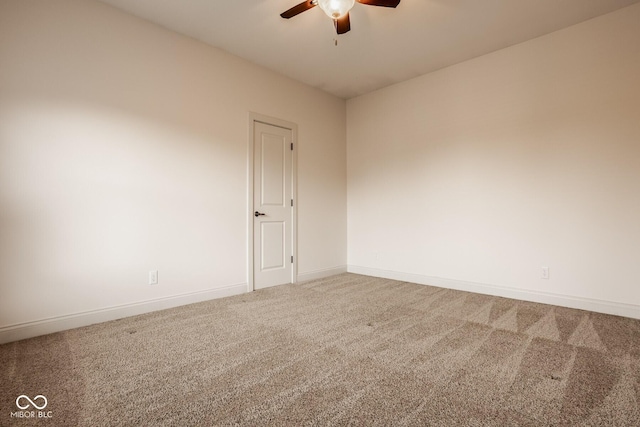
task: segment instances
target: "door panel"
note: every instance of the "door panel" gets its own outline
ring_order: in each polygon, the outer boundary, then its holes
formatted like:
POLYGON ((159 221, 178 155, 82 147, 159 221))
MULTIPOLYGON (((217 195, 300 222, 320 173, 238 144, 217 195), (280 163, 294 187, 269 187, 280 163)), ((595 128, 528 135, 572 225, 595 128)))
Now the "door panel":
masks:
POLYGON ((261 224, 261 232, 260 232, 262 241, 261 256, 261 271, 273 269, 286 268, 285 258, 286 256, 285 252, 286 246, 284 239, 286 238, 285 222, 274 222, 262 221, 261 224))
POLYGON ((254 217, 254 288, 256 289, 288 283, 292 282, 292 209, 290 200, 292 199, 292 153, 291 148, 292 130, 257 122, 254 123, 254 211, 261 215, 254 217))
POLYGON ((261 176, 262 180, 261 189, 261 205, 284 206, 285 180, 286 182, 285 152, 282 138, 278 135, 263 134, 261 144, 262 155, 261 158, 261 176))

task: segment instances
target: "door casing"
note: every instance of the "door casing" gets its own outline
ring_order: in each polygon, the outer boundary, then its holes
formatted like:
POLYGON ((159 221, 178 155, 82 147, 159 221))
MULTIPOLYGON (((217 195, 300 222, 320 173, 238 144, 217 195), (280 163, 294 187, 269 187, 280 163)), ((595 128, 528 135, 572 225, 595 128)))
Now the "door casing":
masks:
POLYGON ((260 114, 252 112, 249 115, 247 170, 247 286, 247 291, 251 292, 255 289, 254 284, 254 190, 254 130, 256 122, 291 130, 294 148, 292 152, 292 196, 294 201, 292 209, 291 228, 292 248, 293 260, 291 272, 291 283, 296 283, 298 262, 297 249, 297 155, 298 148, 297 125, 294 123, 260 114))

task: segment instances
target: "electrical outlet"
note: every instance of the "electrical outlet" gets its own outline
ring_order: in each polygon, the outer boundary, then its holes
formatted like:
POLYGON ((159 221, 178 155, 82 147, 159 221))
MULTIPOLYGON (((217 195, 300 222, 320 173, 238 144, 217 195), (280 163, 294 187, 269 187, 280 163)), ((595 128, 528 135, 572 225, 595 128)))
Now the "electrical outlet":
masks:
POLYGON ((547 280, 549 279, 549 267, 542 267, 542 269, 541 278, 547 280))
POLYGON ((149 271, 149 281, 148 279, 149 285, 153 285, 158 284, 158 271, 156 270, 151 270, 153 271, 149 271))

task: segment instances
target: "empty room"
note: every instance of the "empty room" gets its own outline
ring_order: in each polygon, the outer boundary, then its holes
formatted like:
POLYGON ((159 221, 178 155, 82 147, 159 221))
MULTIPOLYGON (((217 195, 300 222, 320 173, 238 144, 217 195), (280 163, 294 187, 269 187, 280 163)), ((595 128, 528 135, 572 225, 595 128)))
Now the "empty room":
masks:
POLYGON ((197 426, 637 426, 640 419, 640 0, 0 0, 0 426, 192 425, 197 426))

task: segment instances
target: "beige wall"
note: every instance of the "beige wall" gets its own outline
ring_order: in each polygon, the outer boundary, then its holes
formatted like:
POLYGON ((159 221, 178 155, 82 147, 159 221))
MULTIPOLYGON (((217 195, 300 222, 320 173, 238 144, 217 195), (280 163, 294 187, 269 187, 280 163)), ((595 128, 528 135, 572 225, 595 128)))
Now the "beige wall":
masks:
POLYGON ((82 0, 18 0, 0 2, 0 266, 0 330, 17 324, 200 292, 235 292, 247 284, 247 155, 249 112, 256 112, 298 124, 298 274, 307 276, 346 266, 346 102, 288 79, 196 41, 186 38, 97 2, 82 0), (159 269, 159 285, 147 285, 148 270, 159 269))
POLYGON ((347 106, 348 198, 348 263, 351 271, 420 281, 613 312, 640 317, 640 4, 590 21, 348 101, 347 106), (541 266, 550 268, 550 280, 541 280, 541 266))

